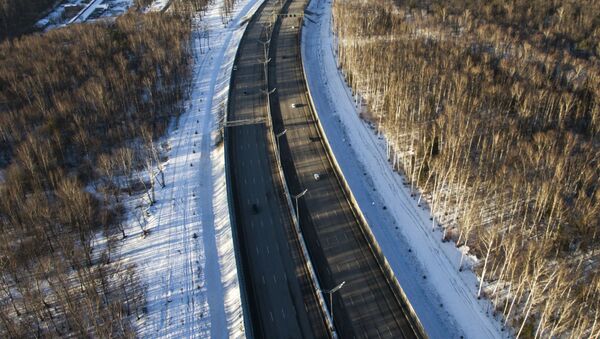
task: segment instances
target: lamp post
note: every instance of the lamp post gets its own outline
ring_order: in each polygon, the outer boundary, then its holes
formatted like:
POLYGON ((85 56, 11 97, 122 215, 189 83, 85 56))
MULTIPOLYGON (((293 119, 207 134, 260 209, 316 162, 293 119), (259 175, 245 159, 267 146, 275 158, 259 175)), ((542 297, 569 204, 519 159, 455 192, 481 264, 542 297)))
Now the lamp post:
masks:
POLYGON ((277 134, 276 133, 276 137, 278 152, 280 149, 280 144, 279 140, 281 136, 285 135, 287 131, 287 129, 284 129, 283 131, 277 134))
POLYGON ((332 323, 334 320, 334 315, 333 310, 332 297, 334 293, 338 291, 344 286, 346 282, 344 280, 343 282, 333 288, 329 290, 319 290, 319 292, 329 294, 330 308, 332 323))
POLYGON ((298 199, 305 195, 307 193, 307 189, 305 189, 305 190, 296 195, 293 196, 294 200, 295 198, 296 213, 296 217, 298 221, 298 226, 300 222, 299 218, 299 214, 298 199))

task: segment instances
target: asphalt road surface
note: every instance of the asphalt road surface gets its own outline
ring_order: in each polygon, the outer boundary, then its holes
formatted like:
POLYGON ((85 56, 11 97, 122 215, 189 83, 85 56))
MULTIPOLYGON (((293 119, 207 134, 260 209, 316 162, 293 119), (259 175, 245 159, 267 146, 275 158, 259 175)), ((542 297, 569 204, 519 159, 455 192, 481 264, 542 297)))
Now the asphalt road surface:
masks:
POLYGON ((344 287, 333 295, 334 324, 341 338, 412 338, 420 336, 399 294, 388 281, 369 244, 336 176, 318 132, 307 94, 307 90, 301 64, 298 35, 299 29, 302 24, 302 12, 309 0, 289 1, 284 8, 280 26, 276 24, 271 41, 270 86, 278 88, 271 98, 274 129, 288 131, 281 139, 281 153, 285 176, 292 195, 307 189, 307 193, 299 199, 300 224, 322 288, 329 289, 345 281, 344 287), (320 175, 317 181, 314 174, 320 175))
POLYGON ((281 8, 275 2, 264 4, 250 22, 240 45, 233 72, 229 103, 228 121, 244 122, 226 127, 226 142, 231 193, 229 198, 234 210, 235 239, 244 278, 242 287, 245 291, 246 312, 249 309, 253 338, 328 338, 329 336, 316 296, 316 291, 308 275, 298 240, 292 226, 290 212, 284 198, 282 184, 277 174, 273 148, 267 137, 268 127, 264 122, 267 112, 267 102, 265 94, 261 92, 265 87, 264 68, 259 59, 264 59, 264 49, 259 39, 266 40, 265 25, 274 19, 273 14, 281 8))

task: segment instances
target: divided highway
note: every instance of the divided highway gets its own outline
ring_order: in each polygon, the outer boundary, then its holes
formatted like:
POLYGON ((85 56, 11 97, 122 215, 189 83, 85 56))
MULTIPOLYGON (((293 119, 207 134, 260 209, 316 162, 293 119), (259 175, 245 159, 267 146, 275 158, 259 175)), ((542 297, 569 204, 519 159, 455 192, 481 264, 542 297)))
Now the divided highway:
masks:
POLYGON ((320 286, 326 290, 344 283, 343 287, 333 294, 333 307, 328 310, 333 314, 335 328, 340 338, 417 338, 426 337, 394 281, 385 272, 382 255, 374 251, 361 223, 340 182, 321 138, 308 95, 300 57, 298 33, 302 23, 304 9, 309 0, 288 0, 287 2, 267 1, 250 21, 239 48, 232 78, 225 137, 232 218, 246 312, 249 322, 247 329, 254 338, 324 338, 329 336, 323 314, 301 250, 299 240, 294 230, 290 213, 299 213, 300 225, 320 286), (273 121, 273 130, 280 135, 281 158, 286 182, 291 194, 297 195, 298 211, 290 211, 285 199, 283 185, 278 174, 275 146, 269 140, 269 112, 273 121), (269 80, 265 78, 264 62, 267 41, 271 30, 269 53, 269 80), (270 110, 265 92, 267 80, 269 89, 277 88, 271 96, 270 110))
POLYGON ((267 28, 280 6, 276 2, 264 4, 250 21, 240 45, 232 75, 225 138, 227 161, 229 199, 232 210, 233 231, 240 269, 243 298, 247 320, 246 329, 250 338, 329 338, 329 333, 319 306, 315 289, 308 274, 297 236, 293 228, 289 209, 287 205, 273 152, 273 146, 268 140, 269 127, 266 123, 267 113, 266 95, 262 92, 266 87, 263 65, 259 59, 264 59, 264 46, 259 40, 266 40, 267 28))

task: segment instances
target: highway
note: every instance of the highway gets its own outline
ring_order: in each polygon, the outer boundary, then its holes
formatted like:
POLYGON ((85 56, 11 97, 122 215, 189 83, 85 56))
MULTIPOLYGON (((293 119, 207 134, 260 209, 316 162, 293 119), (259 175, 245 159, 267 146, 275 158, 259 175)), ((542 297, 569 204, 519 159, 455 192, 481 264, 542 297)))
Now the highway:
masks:
POLYGON ((270 87, 276 87, 277 91, 271 96, 271 108, 275 132, 286 130, 286 134, 280 139, 281 155, 285 176, 292 195, 308 190, 306 194, 298 199, 300 223, 321 287, 327 290, 345 281, 345 285, 333 296, 334 323, 341 338, 412 338, 425 336, 415 325, 418 321, 411 317, 406 305, 392 283, 388 280, 381 265, 382 259, 370 248, 369 243, 337 177, 319 133, 309 100, 300 57, 298 33, 302 23, 302 14, 308 0, 286 2, 280 24, 275 26, 271 42, 269 79, 270 87))
POLYGON ((263 5, 249 23, 239 48, 232 76, 227 119, 229 126, 225 128, 225 141, 227 149, 227 168, 230 188, 229 201, 233 209, 234 237, 239 265, 243 275, 241 280, 246 312, 251 324, 245 329, 251 338, 330 338, 317 300, 316 291, 307 272, 297 236, 292 226, 290 211, 286 203, 281 181, 278 175, 272 145, 268 138, 269 129, 265 122, 267 115, 267 104, 266 95, 260 91, 266 88, 263 64, 259 61, 264 58, 264 47, 258 40, 266 40, 267 22, 272 21, 274 11, 279 8, 276 2, 263 5))

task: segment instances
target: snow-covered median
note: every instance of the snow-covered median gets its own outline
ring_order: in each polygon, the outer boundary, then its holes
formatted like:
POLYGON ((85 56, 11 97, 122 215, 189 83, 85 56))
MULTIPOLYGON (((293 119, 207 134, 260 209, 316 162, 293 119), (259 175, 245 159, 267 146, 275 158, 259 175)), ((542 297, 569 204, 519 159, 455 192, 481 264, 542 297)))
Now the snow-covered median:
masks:
POLYGON ((136 323, 136 331, 140 337, 207 338, 245 337, 243 315, 227 198, 223 145, 219 142, 218 121, 226 104, 230 76, 235 55, 246 25, 240 26, 241 19, 258 8, 262 0, 242 0, 237 3, 231 20, 225 27, 220 11, 223 1, 214 1, 196 26, 203 29, 194 34, 194 48, 195 62, 191 97, 185 105, 186 111, 172 126, 161 144, 166 145, 168 159, 164 164, 165 187, 156 186, 156 203, 149 208, 143 198, 129 202, 129 225, 126 230, 127 237, 120 248, 120 256, 124 263, 135 263, 139 277, 146 289, 147 311, 136 323))
POLYGON ((393 170, 387 159, 385 140, 377 136, 367 123, 360 118, 351 93, 337 67, 335 53, 335 40, 331 30, 331 0, 312 0, 307 9, 302 38, 302 55, 309 87, 318 115, 337 160, 378 242, 429 336, 435 338, 498 338, 511 336, 506 332, 502 332, 500 322, 491 315, 492 307, 490 301, 477 299, 477 278, 471 270, 458 271, 461 254, 454 244, 441 242, 442 235, 439 230, 433 231, 428 211, 421 209, 403 183, 403 178, 393 170))

